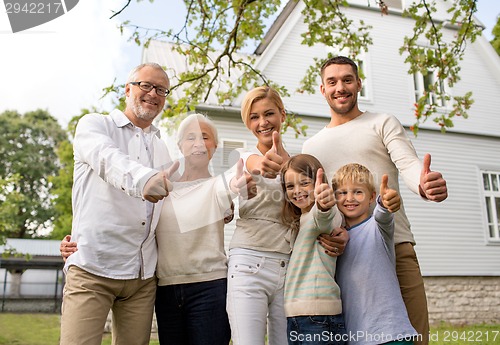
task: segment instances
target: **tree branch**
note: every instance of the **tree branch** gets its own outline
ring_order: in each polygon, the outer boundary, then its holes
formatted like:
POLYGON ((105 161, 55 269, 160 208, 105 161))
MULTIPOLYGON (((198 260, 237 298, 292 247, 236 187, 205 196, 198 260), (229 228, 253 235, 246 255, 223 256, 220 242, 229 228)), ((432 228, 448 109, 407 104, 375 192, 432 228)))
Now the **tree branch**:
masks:
POLYGON ((108 19, 111 19, 118 15, 127 7, 128 7, 131 1, 132 0, 128 0, 126 5, 125 6, 124 5, 122 9, 117 12, 116 12, 108 19))

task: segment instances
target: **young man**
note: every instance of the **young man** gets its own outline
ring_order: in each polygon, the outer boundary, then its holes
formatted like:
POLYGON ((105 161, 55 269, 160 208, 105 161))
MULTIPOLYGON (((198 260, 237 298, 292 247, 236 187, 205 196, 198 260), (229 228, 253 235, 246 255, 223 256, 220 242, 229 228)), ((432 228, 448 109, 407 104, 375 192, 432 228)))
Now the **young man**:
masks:
MULTIPOLYGON (((399 193, 398 176, 400 171, 407 187, 425 200, 440 202, 447 198, 446 182, 440 172, 430 171, 430 155, 425 155, 423 167, 406 133, 405 129, 394 116, 360 111, 357 101, 357 96, 362 84, 358 75, 357 66, 351 59, 339 56, 326 60, 321 69, 322 84, 319 89, 330 107, 331 121, 327 126, 304 143, 302 152, 315 156, 323 165, 327 174, 332 175, 340 167, 353 161, 365 166, 373 173, 376 185, 380 183, 383 174, 389 174, 390 187, 399 193)), ((414 248, 415 242, 402 202, 401 209, 395 215, 395 236, 396 268, 402 295, 412 324, 424 341, 416 344, 427 344, 429 328, 427 305, 423 281, 414 248)))
POLYGON ((80 118, 76 131, 74 142, 75 167, 74 167, 72 240, 78 242, 78 249, 67 259, 65 267, 66 277, 63 300, 61 324, 61 345, 100 345, 109 309, 113 310, 113 344, 141 345, 149 343, 157 281, 155 277, 157 254, 154 230, 158 221, 159 212, 153 213, 154 204, 168 195, 169 171, 162 170, 171 161, 166 145, 159 139, 159 130, 151 123, 162 110, 170 87, 168 76, 159 64, 147 63, 132 69, 126 84, 126 108, 124 112, 115 109, 109 116, 90 114, 80 118))

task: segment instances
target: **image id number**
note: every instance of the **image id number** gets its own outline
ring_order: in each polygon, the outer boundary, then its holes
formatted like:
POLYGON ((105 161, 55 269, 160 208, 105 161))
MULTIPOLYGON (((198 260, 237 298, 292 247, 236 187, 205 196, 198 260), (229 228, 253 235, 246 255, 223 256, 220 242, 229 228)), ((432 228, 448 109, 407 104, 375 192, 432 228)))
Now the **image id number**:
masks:
POLYGON ((443 342, 455 342, 459 341, 468 342, 474 342, 481 343, 485 341, 495 341, 500 338, 500 331, 475 331, 469 330, 471 331, 443 331, 443 342))
POLYGON ((5 5, 7 14, 15 13, 45 14, 64 12, 63 11, 61 2, 47 3, 24 3, 22 4, 14 2, 6 2, 5 5))

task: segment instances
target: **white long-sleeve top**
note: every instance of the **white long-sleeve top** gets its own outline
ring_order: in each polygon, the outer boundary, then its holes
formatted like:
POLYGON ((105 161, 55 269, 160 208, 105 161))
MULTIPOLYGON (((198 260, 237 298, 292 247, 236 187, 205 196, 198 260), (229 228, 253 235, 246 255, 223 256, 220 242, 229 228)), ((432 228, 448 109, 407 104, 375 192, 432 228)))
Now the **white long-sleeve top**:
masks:
MULTIPOLYGON (((257 184, 257 195, 249 200, 243 200, 239 197, 239 217, 236 221, 236 227, 228 249, 240 248, 266 252, 273 252, 285 254, 291 254, 291 249, 290 240, 292 240, 291 229, 286 225, 282 223, 281 214, 284 201, 284 194, 282 190, 280 176, 273 179, 256 176, 257 184)), ((249 150, 238 149, 241 158, 243 159, 245 172, 249 172, 246 167, 246 161, 252 155, 256 155, 263 156, 256 147, 249 150)))
POLYGON ((154 232, 162 205, 158 205, 158 212, 152 212, 155 206, 141 198, 145 182, 171 161, 166 145, 159 137, 159 130, 152 125, 147 132, 133 125, 123 112, 115 110, 108 116, 97 114, 88 114, 81 118, 77 126, 74 142, 74 180, 72 196, 73 216, 72 239, 78 243, 78 251, 69 257, 65 266, 65 271, 71 265, 75 265, 93 274, 114 279, 146 279, 154 276, 157 259, 157 250, 154 232))
POLYGON ((158 285, 169 285, 193 283, 225 278, 227 274, 227 259, 224 247, 224 221, 225 213, 231 206, 232 198, 237 197, 229 191, 227 175, 222 174, 214 177, 192 181, 173 183, 173 189, 164 202, 157 228, 158 260, 157 269, 158 285))

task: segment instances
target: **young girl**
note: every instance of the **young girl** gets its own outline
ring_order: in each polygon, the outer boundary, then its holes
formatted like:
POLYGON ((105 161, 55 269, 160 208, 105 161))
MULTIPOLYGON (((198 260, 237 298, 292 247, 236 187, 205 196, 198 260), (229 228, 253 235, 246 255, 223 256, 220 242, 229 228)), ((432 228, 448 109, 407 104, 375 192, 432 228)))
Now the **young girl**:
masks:
POLYGON ((284 164, 281 170, 282 180, 282 188, 285 195, 286 201, 283 207, 283 221, 292 227, 293 231, 298 231, 290 261, 285 286, 285 311, 287 319, 288 344, 345 344, 346 337, 340 295, 340 290, 335 280, 336 258, 329 256, 317 241, 317 237, 322 233, 330 233, 333 228, 341 225, 342 218, 335 205, 335 200, 333 191, 328 184, 322 166, 315 157, 305 154, 301 154, 293 157, 284 164))

